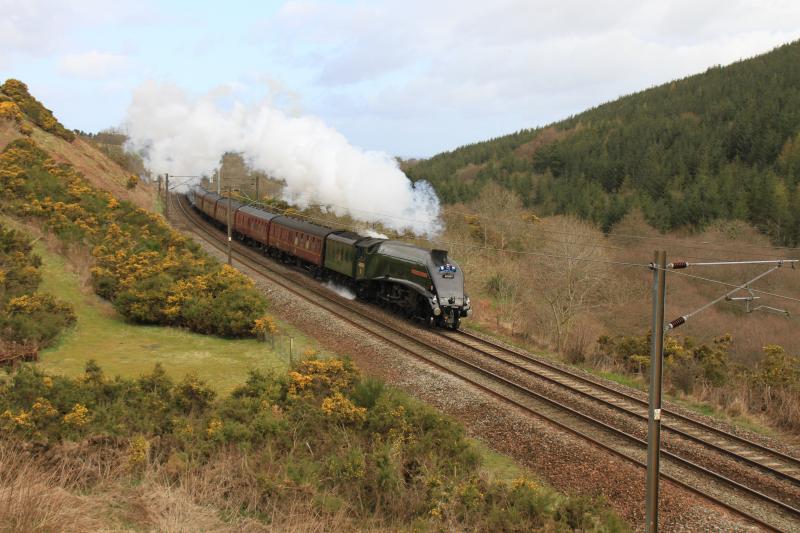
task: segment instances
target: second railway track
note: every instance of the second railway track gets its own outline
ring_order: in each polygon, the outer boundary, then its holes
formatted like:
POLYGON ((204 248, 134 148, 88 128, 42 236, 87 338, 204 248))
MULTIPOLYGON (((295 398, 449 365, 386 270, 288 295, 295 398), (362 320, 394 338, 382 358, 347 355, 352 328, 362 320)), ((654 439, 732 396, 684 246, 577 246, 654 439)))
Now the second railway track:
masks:
MULTIPOLYGON (((406 326, 398 326, 378 320, 353 303, 338 297, 297 271, 286 269, 254 250, 234 243, 236 260, 254 269, 283 288, 327 310, 340 318, 487 393, 551 423, 639 467, 644 467, 645 442, 639 437, 534 390, 523 381, 459 355, 459 350, 443 350, 442 344, 425 339, 425 335, 409 333, 406 326)), ((795 498, 785 496, 780 489, 767 494, 670 451, 663 451, 662 477, 767 529, 774 530, 798 530, 800 515, 795 498)), ((641 400, 578 374, 569 372, 524 352, 466 333, 447 333, 442 337, 466 350, 473 350, 492 363, 548 381, 574 395, 596 402, 635 418, 642 418, 641 400)), ((760 474, 786 484, 788 494, 799 487, 797 459, 675 413, 671 413, 669 430, 690 441, 758 470, 760 474)), ((197 232, 201 232, 210 244, 224 251, 226 237, 187 206, 178 196, 174 199, 181 213, 197 232)))
MULTIPOLYGON (((610 408, 644 421, 648 418, 647 401, 632 394, 611 387, 576 371, 559 366, 545 359, 465 331, 443 333, 445 337, 456 343, 478 351, 486 356, 530 374, 610 408)), ((740 436, 679 413, 668 408, 662 408, 662 431, 667 431, 752 467, 781 480, 787 481, 789 486, 800 489, 800 459, 740 436)))

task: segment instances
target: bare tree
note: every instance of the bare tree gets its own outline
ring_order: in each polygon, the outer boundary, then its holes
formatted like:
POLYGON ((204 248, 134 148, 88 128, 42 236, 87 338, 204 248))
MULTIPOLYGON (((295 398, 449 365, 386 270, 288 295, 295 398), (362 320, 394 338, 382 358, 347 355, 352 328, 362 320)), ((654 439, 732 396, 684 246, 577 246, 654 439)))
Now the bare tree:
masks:
POLYGON ((505 250, 513 242, 518 243, 522 232, 521 222, 525 213, 519 195, 495 183, 491 182, 484 186, 479 197, 470 205, 478 218, 474 221, 475 233, 474 237, 482 241, 485 246, 505 250))
POLYGON ((533 293, 528 299, 538 298, 544 302, 547 316, 544 320, 548 327, 552 344, 556 350, 563 351, 577 319, 583 313, 610 304, 614 298, 615 284, 609 265, 601 262, 608 259, 603 249, 596 246, 603 238, 602 233, 588 224, 573 218, 559 216, 542 222, 543 229, 554 229, 557 233, 548 233, 533 237, 533 245, 538 250, 552 255, 540 259, 532 272, 534 281, 532 287, 533 293))
POLYGON ((524 281, 521 275, 519 262, 515 259, 503 256, 495 263, 494 273, 486 282, 486 290, 493 299, 497 312, 496 319, 498 327, 505 327, 513 333, 519 321, 524 306, 521 298, 522 294, 522 285, 524 281))

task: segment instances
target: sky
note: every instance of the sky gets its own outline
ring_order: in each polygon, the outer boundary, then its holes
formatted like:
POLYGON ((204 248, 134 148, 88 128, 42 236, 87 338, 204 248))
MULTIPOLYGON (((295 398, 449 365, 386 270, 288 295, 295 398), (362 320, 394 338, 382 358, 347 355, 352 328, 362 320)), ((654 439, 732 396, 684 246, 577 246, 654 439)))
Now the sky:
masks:
POLYGON ((154 85, 200 97, 218 94, 247 106, 267 101, 290 116, 310 116, 334 129, 356 147, 403 157, 425 157, 466 144, 553 122, 622 95, 762 53, 800 37, 800 2, 793 0, 552 1, 527 0, 459 1, 384 0, 380 1, 191 1, 155 2, 0 0, 0 78, 21 78, 67 127, 91 131, 124 125, 137 90, 154 85))

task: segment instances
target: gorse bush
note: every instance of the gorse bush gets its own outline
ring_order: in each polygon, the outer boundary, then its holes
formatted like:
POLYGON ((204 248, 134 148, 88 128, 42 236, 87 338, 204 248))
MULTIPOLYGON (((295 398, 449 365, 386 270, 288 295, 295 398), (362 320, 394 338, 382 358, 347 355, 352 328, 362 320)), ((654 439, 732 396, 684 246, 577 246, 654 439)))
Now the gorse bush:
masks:
MULTIPOLYGON (((728 351, 732 342, 730 334, 715 339, 711 344, 697 343, 690 337, 680 339, 665 335, 664 346, 664 359, 667 378, 678 388, 689 393, 694 385, 703 383, 716 386, 724 385, 729 376, 728 351)), ((645 336, 622 336, 614 337, 602 336, 597 340, 600 353, 611 358, 630 373, 646 373, 649 367, 652 340, 649 334, 645 336)))
POLYGON ((106 377, 96 365, 88 364, 85 374, 75 379, 46 375, 32 367, 22 367, 0 384, 0 430, 15 439, 38 442, 43 450, 67 440, 107 442, 125 453, 124 466, 133 478, 153 469, 164 473, 172 484, 207 475, 226 484, 223 505, 232 512, 267 518, 273 511, 300 505, 319 518, 344 514, 354 520, 368 520, 377 528, 417 525, 427 529, 530 531, 539 528, 551 529, 616 530, 623 526, 612 516, 602 511, 597 501, 564 497, 523 478, 512 484, 489 481, 480 475, 480 457, 466 440, 463 429, 454 422, 373 380, 363 381, 349 361, 302 360, 286 377, 252 372, 248 380, 228 397, 220 398, 194 375, 175 383, 159 367, 136 380, 106 377))
POLYGON ((41 264, 41 259, 36 255, 32 253, 32 246, 29 238, 21 233, 12 229, 7 229, 0 224, 0 301, 5 303, 11 298, 34 292, 41 281, 41 275, 38 269, 41 264))
MULTIPOLYGON (((723 335, 708 343, 699 343, 689 337, 681 339, 667 336, 664 343, 664 378, 667 389, 712 401, 722 408, 742 405, 751 412, 767 414, 777 425, 791 429, 800 427, 800 409, 797 404, 797 399, 800 395, 800 357, 789 354, 780 346, 768 345, 763 348, 763 357, 757 365, 752 368, 730 362, 729 352, 734 340, 731 335, 723 335)), ((649 334, 644 336, 623 336, 613 337, 603 336, 598 339, 598 355, 628 373, 646 375, 650 362, 651 338, 649 334)))
POLYGON ((0 155, 0 192, 3 206, 15 215, 37 219, 63 240, 91 247, 95 262, 91 272, 94 292, 111 301, 120 314, 133 322, 182 326, 197 332, 233 337, 251 335, 256 319, 262 316, 267 304, 249 279, 205 254, 199 247, 170 229, 161 217, 91 187, 71 165, 56 163, 31 140, 22 139, 10 143, 0 155))
MULTIPOLYGON (((14 102, 21 113, 24 113, 31 121, 44 130, 60 137, 69 142, 73 141, 75 137, 74 133, 66 129, 54 116, 51 111, 29 93, 27 85, 18 80, 12 79, 8 79, 4 84, 0 86, 0 93, 14 102)), ((11 115, 19 124, 21 121, 21 117, 11 115)), ((0 102, 1 107, 5 102, 0 102)))
POLYGON ((72 307, 48 294, 36 292, 41 281, 39 269, 41 261, 37 255, 33 254, 30 239, 20 232, 5 228, 0 223, 0 337, 4 341, 0 346, 0 361, 16 358, 17 355, 35 354, 39 349, 47 346, 54 341, 61 331, 75 322, 75 316, 72 307))

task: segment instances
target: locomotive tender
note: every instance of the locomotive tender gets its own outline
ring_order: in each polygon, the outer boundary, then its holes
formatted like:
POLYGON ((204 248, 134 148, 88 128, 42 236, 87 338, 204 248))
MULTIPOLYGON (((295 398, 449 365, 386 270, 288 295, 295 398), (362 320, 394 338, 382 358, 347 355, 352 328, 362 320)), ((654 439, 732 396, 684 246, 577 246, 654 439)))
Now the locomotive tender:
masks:
POLYGON ((317 278, 331 280, 354 289, 359 298, 377 303, 410 317, 417 317, 432 325, 458 329, 461 318, 471 316, 470 300, 464 293, 463 273, 457 263, 449 259, 445 250, 427 250, 399 241, 362 236, 351 231, 338 230, 286 216, 280 215, 195 187, 187 195, 191 204, 207 218, 221 226, 227 226, 229 203, 231 211, 232 235, 276 259, 303 267, 317 278))

